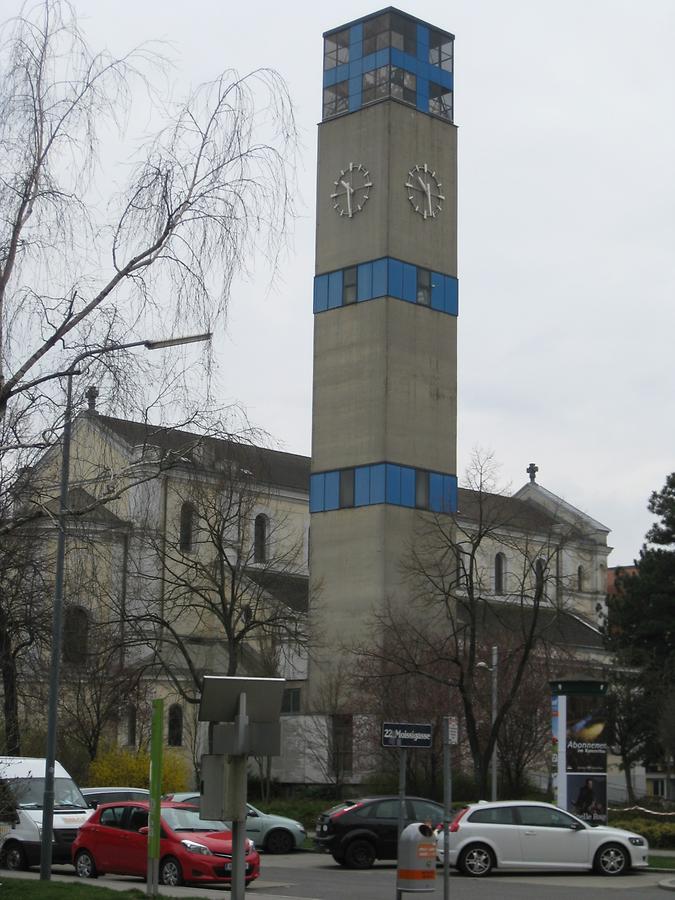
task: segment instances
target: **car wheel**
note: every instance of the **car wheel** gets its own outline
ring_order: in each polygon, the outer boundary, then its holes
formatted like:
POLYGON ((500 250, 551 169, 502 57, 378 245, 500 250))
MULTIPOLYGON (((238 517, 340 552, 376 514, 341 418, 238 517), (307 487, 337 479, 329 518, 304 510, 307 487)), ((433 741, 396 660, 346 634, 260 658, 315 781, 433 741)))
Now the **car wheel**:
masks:
POLYGON ((161 861, 159 872, 159 883, 169 886, 179 886, 183 884, 183 878, 181 866, 177 859, 173 857, 167 857, 161 861))
POLYGON ((18 871, 28 869, 25 852, 21 844, 15 841, 6 842, 3 852, 3 857, 2 861, 5 868, 9 870, 18 871))
POLYGON ((290 832, 282 829, 275 829, 266 836, 263 847, 268 852, 272 854, 287 854, 293 851, 295 844, 293 836, 290 832))
POLYGON ((77 875, 81 878, 97 878, 98 874, 94 859, 90 852, 87 850, 80 850, 76 855, 74 863, 77 875))
POLYGON ((335 862, 341 865, 345 865, 345 858, 343 853, 335 851, 331 854, 335 862))
POLYGON ((358 869, 367 869, 372 867, 376 857, 374 847, 369 841, 356 839, 352 841, 347 847, 345 854, 345 863, 349 868, 358 869))
POLYGON ((489 875, 495 864, 494 858, 492 852, 489 847, 481 844, 472 844, 464 849, 461 854, 458 861, 458 868, 462 874, 473 877, 484 877, 489 875))
POLYGON ((630 860, 627 851, 621 846, 617 844, 606 844, 597 851, 594 862, 594 868, 597 873, 607 876, 617 876, 626 873, 630 867, 630 860))

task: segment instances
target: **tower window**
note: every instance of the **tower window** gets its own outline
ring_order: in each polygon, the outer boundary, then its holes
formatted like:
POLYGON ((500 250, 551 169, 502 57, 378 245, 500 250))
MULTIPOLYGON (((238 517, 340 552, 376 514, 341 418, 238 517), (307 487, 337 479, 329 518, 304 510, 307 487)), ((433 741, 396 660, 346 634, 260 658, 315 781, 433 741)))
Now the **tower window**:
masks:
POLYGON ((349 62, 349 29, 343 29, 343 30, 330 35, 325 38, 324 45, 324 70, 328 70, 334 68, 339 65, 349 62))
POLYGON ((268 518, 263 513, 256 516, 254 524, 254 562, 259 563, 263 563, 267 561, 268 523, 268 518))
POLYGON ((453 67, 453 41, 447 35, 435 30, 429 29, 429 63, 447 71, 451 72, 453 67))
POLYGON ((495 587, 495 594, 502 595, 505 593, 505 574, 506 562, 504 554, 500 552, 496 554, 495 559, 494 579, 495 587))
POLYGON ((168 745, 176 747, 183 745, 183 711, 180 704, 173 704, 169 707, 168 716, 168 745))
POLYGON ((395 98, 411 104, 416 104, 416 76, 412 73, 405 70, 399 67, 392 66, 390 75, 391 89, 391 96, 395 98))
POLYGON ((349 508, 354 506, 354 469, 348 469, 340 471, 340 508, 349 508))
POLYGON ((452 90, 430 81, 429 84, 429 112, 433 114, 444 118, 450 121, 453 121, 453 94, 452 90))
POLYGON ((179 544, 181 552, 186 553, 192 552, 194 540, 195 512, 194 506, 188 502, 184 502, 181 507, 179 544))
POLYGON ((577 572, 577 590, 582 593, 585 589, 585 574, 583 566, 579 565, 577 572))
POLYGON ((416 302, 421 305, 428 306, 431 304, 431 271, 417 267, 417 285, 416 302))
POLYGON ((324 88, 323 103, 323 114, 324 118, 332 116, 349 111, 348 81, 343 81, 324 88))
POLYGON ((346 268, 343 272, 343 295, 342 299, 343 305, 348 305, 356 302, 357 296, 357 267, 346 268))
POLYGON ((419 509, 429 509, 429 472, 424 470, 415 470, 415 506, 419 509))
POLYGON ((389 96, 390 67, 386 65, 364 73, 362 80, 362 103, 366 104, 389 96))
POLYGON ((364 22, 363 33, 363 56, 384 48, 393 47, 412 55, 416 55, 416 23, 395 13, 386 13, 364 22))

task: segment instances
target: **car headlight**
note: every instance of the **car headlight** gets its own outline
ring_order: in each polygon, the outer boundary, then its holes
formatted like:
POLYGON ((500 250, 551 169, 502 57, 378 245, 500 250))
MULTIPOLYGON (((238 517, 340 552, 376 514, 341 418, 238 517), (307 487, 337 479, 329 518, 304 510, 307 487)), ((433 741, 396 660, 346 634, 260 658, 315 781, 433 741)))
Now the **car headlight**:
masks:
POLYGON ((632 845, 637 846, 643 846, 645 845, 645 841, 643 838, 639 837, 635 836, 637 837, 629 837, 629 841, 632 845))
POLYGON ((189 852, 204 855, 212 855, 211 850, 206 846, 188 839, 184 839, 180 842, 189 852))

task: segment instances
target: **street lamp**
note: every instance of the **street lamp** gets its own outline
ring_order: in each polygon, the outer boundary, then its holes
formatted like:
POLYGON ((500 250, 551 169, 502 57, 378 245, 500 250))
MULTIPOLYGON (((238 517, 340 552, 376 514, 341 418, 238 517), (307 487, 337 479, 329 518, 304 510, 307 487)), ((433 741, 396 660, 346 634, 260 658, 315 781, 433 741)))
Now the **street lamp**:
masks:
MULTIPOLYGON (((493 646, 491 652, 491 666, 482 661, 476 664, 476 668, 485 669, 491 673, 491 687, 492 691, 491 704, 491 725, 493 730, 496 721, 498 700, 498 650, 497 646, 493 646)), ((494 803, 497 799, 497 763, 498 749, 497 742, 495 739, 491 761, 491 799, 494 803)))
POLYGON ((52 630, 52 647, 49 680, 48 719, 41 845, 40 880, 50 880, 51 874, 54 800, 54 776, 56 749, 57 716, 61 647, 65 557, 66 519, 67 515, 72 414, 72 382, 75 375, 80 374, 78 367, 83 360, 137 347, 154 350, 196 342, 210 341, 212 333, 194 335, 153 341, 143 340, 125 343, 112 343, 88 350, 78 355, 70 366, 63 374, 67 376, 67 391, 63 430, 58 521, 58 532, 52 630))

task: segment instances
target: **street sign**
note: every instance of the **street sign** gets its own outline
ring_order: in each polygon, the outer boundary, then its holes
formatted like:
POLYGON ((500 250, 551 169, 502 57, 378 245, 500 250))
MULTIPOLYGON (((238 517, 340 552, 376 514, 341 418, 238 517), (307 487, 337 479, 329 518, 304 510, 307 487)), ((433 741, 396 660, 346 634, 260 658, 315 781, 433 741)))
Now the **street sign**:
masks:
POLYGON ((453 746, 458 744, 458 721, 457 717, 444 717, 444 722, 446 730, 446 739, 448 744, 453 746))
POLYGON ((386 748, 419 749, 428 749, 432 747, 433 728, 432 724, 394 723, 385 722, 382 726, 382 746, 386 748))

